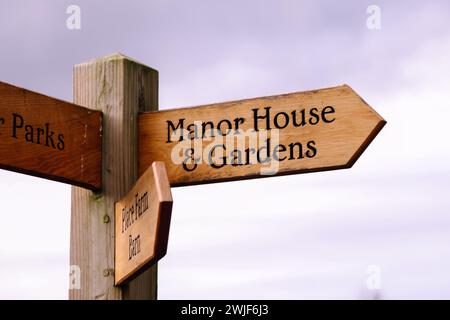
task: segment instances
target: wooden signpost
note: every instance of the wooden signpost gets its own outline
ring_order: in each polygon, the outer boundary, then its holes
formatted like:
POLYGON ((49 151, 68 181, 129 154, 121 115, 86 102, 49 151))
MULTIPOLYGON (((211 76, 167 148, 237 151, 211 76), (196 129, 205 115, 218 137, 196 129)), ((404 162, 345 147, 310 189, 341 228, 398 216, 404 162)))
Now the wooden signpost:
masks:
POLYGON ((171 186, 182 186, 261 177, 346 168, 350 168, 386 123, 376 112, 347 85, 325 89, 215 104, 197 107, 147 113, 139 115, 139 160, 144 168, 154 161, 162 161, 166 164, 171 186))
POLYGON ((102 113, 85 108, 24 89, 0 82, 0 168, 41 177, 91 189, 101 189, 101 177, 102 113))
POLYGON ((74 299, 156 299, 156 262, 166 254, 172 206, 171 186, 181 186, 346 168, 350 168, 387 122, 347 85, 318 90, 236 101, 158 112, 158 72, 120 54, 115 54, 74 66, 74 100, 89 109, 0 82, 0 168, 73 184, 70 263, 80 269, 80 288, 71 288, 69 298, 74 299))
POLYGON ((166 254, 172 206, 172 198, 166 170, 163 162, 153 162, 136 183, 129 193, 115 205, 115 284, 119 285, 155 263, 166 254))

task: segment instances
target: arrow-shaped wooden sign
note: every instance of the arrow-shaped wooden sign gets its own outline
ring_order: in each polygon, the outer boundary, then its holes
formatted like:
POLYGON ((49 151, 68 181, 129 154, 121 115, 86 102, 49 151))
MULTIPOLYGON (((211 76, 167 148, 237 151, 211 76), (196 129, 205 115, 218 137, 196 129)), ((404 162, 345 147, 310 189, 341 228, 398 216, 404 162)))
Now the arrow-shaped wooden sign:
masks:
POLYGON ((90 189, 99 189, 101 185, 101 145, 102 113, 84 108, 80 106, 0 82, 0 168, 72 184, 90 189))
POLYGON ((166 165, 171 186, 180 186, 290 174, 346 168, 351 167, 387 122, 347 85, 331 88, 201 106, 141 114, 139 118, 139 159, 141 168, 146 168, 154 161, 163 161, 166 165))
POLYGON ((153 162, 141 176, 127 195, 115 204, 115 284, 120 285, 159 260, 166 254, 169 234, 172 206, 173 202, 169 182, 164 164, 160 162, 153 162))

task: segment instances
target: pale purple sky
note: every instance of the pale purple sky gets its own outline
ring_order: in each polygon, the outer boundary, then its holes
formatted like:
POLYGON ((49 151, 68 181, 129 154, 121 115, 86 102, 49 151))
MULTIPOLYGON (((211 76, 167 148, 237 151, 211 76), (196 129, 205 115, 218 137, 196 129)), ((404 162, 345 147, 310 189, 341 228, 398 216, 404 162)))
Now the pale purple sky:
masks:
MULTIPOLYGON (((232 1, 46 1, 0 0, 0 80, 66 100, 72 101, 72 65, 119 51, 160 71, 160 108, 165 109, 312 89, 348 83, 389 122, 352 169, 319 173, 173 189, 174 206, 168 252, 159 267, 159 299, 193 298, 272 298, 276 299, 333 298, 349 299, 370 297, 375 294, 366 287, 368 266, 375 265, 381 272, 381 294, 383 298, 450 298, 450 125, 450 3, 445 1, 232 1), (66 29, 66 9, 71 3, 81 7, 81 30, 66 29), (381 30, 368 30, 366 8, 373 3, 381 8, 381 30)), ((0 170, 0 298, 67 298, 69 253, 70 186, 0 170)))

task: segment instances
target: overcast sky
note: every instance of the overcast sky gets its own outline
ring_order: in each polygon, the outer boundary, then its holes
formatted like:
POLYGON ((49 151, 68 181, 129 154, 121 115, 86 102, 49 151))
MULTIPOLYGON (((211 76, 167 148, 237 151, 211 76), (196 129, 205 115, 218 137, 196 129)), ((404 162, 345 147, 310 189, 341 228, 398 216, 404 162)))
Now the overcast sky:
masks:
MULTIPOLYGON (((118 51, 158 70, 160 77, 160 109, 166 109, 348 84, 389 122, 352 169, 173 189, 174 206, 168 252, 159 265, 159 299, 208 298, 264 298, 283 299, 324 298, 369 298, 380 294, 384 298, 450 298, 450 127, 448 123, 450 116, 450 3, 446 1, 176 1, 164 0, 137 1, 46 1, 0 0, 0 80, 69 101, 72 97, 72 65, 118 51), (66 9, 71 3, 81 7, 81 30, 68 30, 66 9), (367 9, 373 3, 381 9, 381 29, 369 29, 367 9), (375 293, 366 286, 373 270, 381 271, 381 289, 375 293)), ((0 298, 67 298, 68 286, 70 212, 70 186, 0 170, 0 298)))

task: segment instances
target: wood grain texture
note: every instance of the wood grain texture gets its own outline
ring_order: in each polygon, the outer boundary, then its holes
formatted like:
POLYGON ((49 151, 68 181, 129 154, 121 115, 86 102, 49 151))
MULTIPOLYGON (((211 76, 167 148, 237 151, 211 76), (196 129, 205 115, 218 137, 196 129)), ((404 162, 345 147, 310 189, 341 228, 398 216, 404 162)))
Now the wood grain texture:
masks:
POLYGON ((101 112, 91 110, 71 103, 56 99, 5 83, 0 82, 0 168, 58 181, 91 189, 101 189, 101 144, 102 116, 101 112))
POLYGON ((153 161, 162 161, 166 164, 171 186, 181 186, 291 174, 346 168, 350 168, 386 123, 372 108, 347 85, 332 88, 214 104, 196 107, 139 114, 139 162, 144 168, 153 161), (195 148, 195 143, 201 142, 202 148, 194 151, 194 157, 201 160, 196 166, 192 163, 184 168, 182 163, 175 163, 171 154, 180 143, 179 135, 175 129, 182 127, 191 135, 182 139, 182 143, 188 142, 181 155, 189 148, 195 148), (256 148, 251 149, 246 145, 231 144, 235 149, 229 147, 225 142, 229 128, 238 129, 242 132, 262 132, 265 128, 268 139, 260 139, 256 148), (223 135, 217 144, 215 138, 221 136, 217 132, 212 135, 206 130, 212 128, 216 129, 221 128, 223 135), (261 172, 278 163, 278 168, 270 174, 261 172), (260 152, 261 160, 252 152, 263 146, 267 147, 260 152), (266 159, 283 160, 264 163, 262 153, 266 159), (276 142, 274 129, 278 129, 278 142, 276 142), (216 150, 225 151, 223 155, 217 156, 216 150), (246 152, 250 155, 251 161, 245 161, 246 152), (221 148, 211 148, 214 143, 221 148), (199 125, 188 127, 197 121, 199 125), (243 156, 238 160, 237 153, 243 156), (210 153, 207 147, 215 151, 210 153), (270 150, 266 157, 265 150, 270 150), (221 142, 226 148, 220 147, 221 142))
POLYGON ((166 254, 172 207, 172 196, 165 166, 163 162, 153 162, 151 166, 143 173, 129 193, 115 204, 115 284, 119 285, 128 281, 158 261, 166 254))
POLYGON ((103 113, 103 167, 102 171, 103 187, 101 193, 96 193, 77 187, 72 188, 71 244, 70 255, 70 264, 79 266, 81 270, 81 288, 69 290, 69 299, 124 299, 128 298, 143 299, 156 299, 156 266, 143 273, 139 278, 131 282, 126 288, 114 287, 114 204, 128 192, 138 178, 137 153, 137 114, 144 111, 157 110, 157 102, 158 72, 120 54, 116 54, 74 66, 74 102, 103 113))

